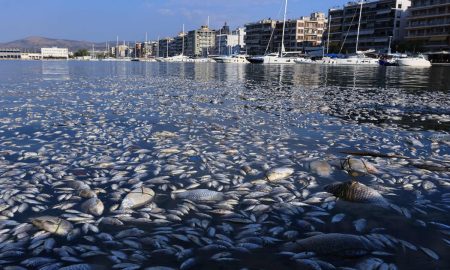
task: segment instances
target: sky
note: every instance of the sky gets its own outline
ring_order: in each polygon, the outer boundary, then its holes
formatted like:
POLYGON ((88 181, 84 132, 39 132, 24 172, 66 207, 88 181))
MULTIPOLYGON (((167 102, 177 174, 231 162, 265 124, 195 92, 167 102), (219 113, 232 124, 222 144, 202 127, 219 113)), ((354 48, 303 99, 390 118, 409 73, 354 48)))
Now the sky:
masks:
MULTIPOLYGON (((185 30, 196 29, 207 23, 209 15, 211 28, 218 29, 226 22, 233 28, 265 18, 281 19, 284 0, 0 0, 0 42, 6 42, 32 36, 42 36, 46 37, 100 42, 116 40, 116 35, 121 40, 134 41, 141 41, 145 39, 145 35, 147 31, 149 40, 154 40, 158 37, 174 36, 183 29, 181 25, 185 24, 185 30)), ((288 0, 287 18, 294 18, 308 15, 312 12, 317 11, 325 12, 331 7, 341 6, 349 0, 288 0)))

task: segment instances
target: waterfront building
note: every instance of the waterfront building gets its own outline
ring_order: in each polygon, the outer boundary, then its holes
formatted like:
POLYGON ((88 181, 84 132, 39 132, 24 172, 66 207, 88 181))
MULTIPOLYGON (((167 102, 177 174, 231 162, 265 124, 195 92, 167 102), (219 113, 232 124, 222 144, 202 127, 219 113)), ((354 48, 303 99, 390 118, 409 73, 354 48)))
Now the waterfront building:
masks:
POLYGON ((410 9, 409 10, 410 15, 408 20, 406 40, 410 45, 416 45, 424 50, 429 52, 450 51, 450 0, 412 0, 410 9))
MULTIPOLYGON (((360 2, 350 2, 342 8, 333 8, 329 10, 330 27, 329 34, 330 48, 331 52, 354 53, 356 47, 358 28, 359 15, 361 11, 361 20, 358 47, 360 51, 374 49, 380 52, 384 52, 388 51, 389 45, 401 42, 406 34, 407 14, 408 7, 412 4, 410 0, 379 0, 375 1, 365 1, 362 6, 362 13, 360 2)), ((324 36, 324 40, 328 40, 328 32, 324 36)))
POLYGON ((114 47, 110 47, 109 49, 109 53, 111 56, 115 56, 116 54, 116 47, 112 46, 114 47))
POLYGON ((42 59, 42 55, 43 54, 39 53, 23 52, 22 51, 20 59, 21 58, 23 60, 40 60, 42 59))
POLYGON ((42 59, 68 59, 69 57, 69 53, 68 48, 64 48, 52 47, 50 48, 41 48, 41 51, 42 59))
POLYGON ((141 57, 146 58, 157 56, 156 55, 157 42, 153 41, 146 41, 141 44, 142 49, 141 56, 141 57))
POLYGON ((173 51, 173 46, 174 38, 170 37, 165 37, 167 38, 160 39, 159 42, 158 50, 159 54, 158 57, 167 57, 174 56, 173 51))
MULTIPOLYGON (((297 52, 304 51, 310 47, 317 47, 322 45, 323 35, 327 26, 327 19, 324 13, 316 12, 306 16, 295 19, 286 20, 285 31, 284 45, 287 52, 297 52)), ((277 51, 281 49, 281 45, 283 30, 283 21, 278 21, 276 27, 273 38, 274 46, 273 46, 277 51)))
POLYGON ((158 51, 159 43, 156 41, 151 41, 147 42, 147 47, 146 45, 147 51, 147 57, 158 57, 158 51))
POLYGON ((145 44, 140 42, 136 42, 134 48, 134 54, 133 56, 138 58, 142 58, 144 55, 144 50, 145 44))
POLYGON ((4 60, 8 59, 9 60, 20 59, 21 57, 21 50, 17 48, 0 48, 0 60, 4 60))
POLYGON ((209 55, 213 51, 215 44, 215 35, 216 31, 212 30, 207 26, 203 25, 200 29, 194 30, 188 32, 187 37, 186 55, 196 57, 205 57, 209 55))
POLYGON ((245 25, 245 33, 246 31, 245 40, 246 50, 249 55, 263 55, 267 52, 272 52, 274 48, 272 40, 272 34, 276 26, 277 22, 278 21, 270 19, 265 19, 257 22, 251 23, 245 25))
MULTIPOLYGON (((308 16, 301 17, 297 19, 292 19, 286 20, 284 33, 285 35, 284 41, 285 51, 290 52, 298 52, 307 50, 307 48, 321 46, 322 44, 323 36, 327 26, 327 19, 324 13, 316 12, 308 16)), ((246 30, 245 43, 248 54, 253 55, 263 55, 267 53, 280 51, 283 33, 283 21, 268 19, 254 23, 246 24, 246 30)))
POLYGON ((245 48, 245 28, 238 28, 231 32, 229 27, 226 23, 216 34, 215 54, 220 55, 227 55, 238 54, 242 52, 245 48))
POLYGON ((180 32, 173 40, 169 49, 169 54, 172 56, 184 54, 186 54, 185 49, 186 51, 187 45, 187 33, 185 32, 180 32), (184 45, 183 47, 183 43, 184 41, 184 45))
POLYGON ((116 46, 115 50, 114 51, 117 59, 118 58, 122 58, 129 57, 131 56, 131 52, 129 46, 125 45, 125 42, 124 43, 124 44, 116 46))

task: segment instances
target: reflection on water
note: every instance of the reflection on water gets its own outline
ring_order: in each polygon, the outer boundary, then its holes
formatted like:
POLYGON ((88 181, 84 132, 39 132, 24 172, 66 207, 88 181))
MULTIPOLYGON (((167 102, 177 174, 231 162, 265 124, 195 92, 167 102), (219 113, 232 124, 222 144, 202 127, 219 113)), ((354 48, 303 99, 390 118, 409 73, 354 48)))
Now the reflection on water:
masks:
MULTIPOLYGON (((337 66, 330 66, 299 64, 295 65, 249 65, 204 63, 200 64, 188 63, 120 63, 124 65, 129 65, 128 74, 139 74, 152 76, 167 75, 199 81, 217 80, 221 81, 245 83, 259 83, 271 85, 315 87, 326 87, 335 86, 357 88, 355 87, 387 88, 450 90, 450 67, 436 67, 423 69, 392 67, 337 66)), ((126 75, 123 73, 115 73, 119 75, 126 75)))
POLYGON ((69 80, 70 78, 69 69, 69 65, 68 61, 42 61, 42 76, 44 80, 69 80))
POLYGON ((29 80, 36 74, 32 71, 37 68, 41 69, 42 78, 46 80, 68 80, 71 75, 91 77, 100 77, 104 76, 125 77, 132 75, 140 75, 148 77, 163 76, 175 76, 179 78, 205 82, 213 80, 239 83, 245 85, 259 84, 272 86, 330 87, 336 86, 350 88, 392 88, 450 91, 450 67, 416 68, 384 67, 346 66, 328 66, 309 64, 283 65, 220 64, 214 63, 163 63, 141 62, 83 62, 61 61, 23 62, 7 62, 0 63, 0 67, 5 66, 3 76, 5 80, 14 78, 18 74, 29 74, 29 80))

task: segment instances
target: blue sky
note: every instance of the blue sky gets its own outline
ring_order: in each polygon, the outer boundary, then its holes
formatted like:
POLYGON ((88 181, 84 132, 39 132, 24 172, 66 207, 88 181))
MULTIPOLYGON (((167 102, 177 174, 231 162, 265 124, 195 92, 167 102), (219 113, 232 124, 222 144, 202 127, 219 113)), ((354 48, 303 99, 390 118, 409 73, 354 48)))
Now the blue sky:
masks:
MULTIPOLYGON (((30 36, 42 36, 56 38, 97 41, 115 40, 118 34, 120 40, 144 40, 147 31, 149 39, 175 35, 180 31, 184 22, 186 30, 194 29, 207 22, 207 17, 210 16, 210 27, 219 28, 226 21, 233 27, 264 18, 281 18, 280 9, 284 0, 0 0, 0 43, 30 36)), ((314 11, 327 11, 329 7, 344 5, 349 0, 290 0, 288 6, 288 17, 292 18, 307 15, 314 11)))

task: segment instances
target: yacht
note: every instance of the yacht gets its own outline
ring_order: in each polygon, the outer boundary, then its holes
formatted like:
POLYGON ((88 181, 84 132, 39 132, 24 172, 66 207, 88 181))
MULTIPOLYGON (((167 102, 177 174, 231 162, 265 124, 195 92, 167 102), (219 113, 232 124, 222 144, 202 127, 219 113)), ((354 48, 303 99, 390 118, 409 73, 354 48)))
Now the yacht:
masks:
POLYGON ((271 53, 263 56, 247 57, 247 59, 250 63, 259 64, 295 64, 295 59, 296 61, 297 57, 287 56, 287 53, 284 52, 280 54, 276 53, 271 53))
POLYGON ((189 57, 182 54, 174 56, 163 58, 160 59, 161 62, 187 62, 189 61, 189 57))
POLYGON ((213 58, 216 62, 221 63, 251 63, 247 60, 247 56, 246 55, 242 55, 238 54, 240 55, 222 56, 221 56, 213 58))
POLYGON ((294 62, 298 64, 310 64, 315 62, 310 58, 304 57, 303 57, 299 57, 295 59, 294 62))
POLYGON ((419 55, 417 56, 411 56, 397 59, 396 62, 398 66, 417 67, 431 67, 432 65, 430 61, 426 59, 423 55, 419 55))
POLYGON ((380 59, 376 58, 369 57, 362 53, 357 53, 359 54, 347 56, 342 58, 325 56, 320 60, 316 61, 321 64, 334 65, 373 65, 378 66, 379 64, 379 60, 380 59))

